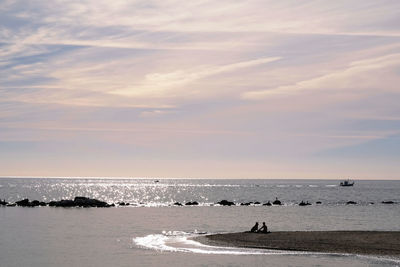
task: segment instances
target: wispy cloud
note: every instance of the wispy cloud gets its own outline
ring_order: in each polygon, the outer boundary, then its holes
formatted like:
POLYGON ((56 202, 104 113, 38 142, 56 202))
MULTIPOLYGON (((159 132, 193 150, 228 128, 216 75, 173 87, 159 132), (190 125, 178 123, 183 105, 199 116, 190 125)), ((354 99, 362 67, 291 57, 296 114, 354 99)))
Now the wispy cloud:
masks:
POLYGON ((279 60, 279 57, 273 57, 271 58, 264 58, 242 62, 235 63, 219 66, 200 66, 193 70, 179 70, 168 73, 151 73, 146 75, 143 84, 136 87, 129 88, 120 90, 116 90, 110 93, 121 95, 130 96, 155 96, 157 97, 164 96, 175 93, 171 90, 178 89, 180 93, 190 93, 189 88, 182 88, 182 86, 187 85, 198 80, 207 78, 211 76, 230 72, 234 72, 242 69, 272 62, 279 60))
MULTIPOLYGON (((374 77, 377 71, 400 65, 400 54, 391 54, 380 57, 351 62, 346 68, 339 70, 335 70, 334 72, 310 79, 301 81, 294 84, 260 91, 252 91, 244 93, 243 98, 255 100, 275 95, 296 94, 309 90, 320 90, 333 89, 337 90, 348 89, 353 90, 359 88, 364 90, 368 88, 381 88, 378 90, 397 90, 397 87, 393 84, 386 84, 382 86, 382 76, 374 77)), ((400 81, 400 77, 395 73, 393 79, 400 81)))

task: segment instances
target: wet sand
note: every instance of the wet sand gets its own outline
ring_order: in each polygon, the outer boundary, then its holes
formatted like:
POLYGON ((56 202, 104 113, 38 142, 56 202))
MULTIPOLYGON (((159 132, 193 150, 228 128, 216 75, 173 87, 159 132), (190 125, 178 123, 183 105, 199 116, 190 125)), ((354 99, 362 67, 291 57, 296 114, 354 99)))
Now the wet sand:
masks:
POLYGON ((193 239, 206 245, 219 246, 238 247, 267 249, 290 250, 314 252, 337 253, 347 253, 365 255, 390 256, 400 258, 400 231, 393 232, 391 231, 298 231, 294 232, 274 232, 266 234, 245 232, 241 233, 233 233, 202 236, 193 239))

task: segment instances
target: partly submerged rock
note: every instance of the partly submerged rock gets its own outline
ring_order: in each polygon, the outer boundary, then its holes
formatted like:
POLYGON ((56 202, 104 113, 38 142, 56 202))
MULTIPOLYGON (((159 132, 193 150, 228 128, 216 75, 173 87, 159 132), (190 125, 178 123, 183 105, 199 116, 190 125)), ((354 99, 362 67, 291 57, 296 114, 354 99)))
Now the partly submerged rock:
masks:
POLYGON ((313 205, 307 201, 308 202, 301 201, 299 204, 299 206, 304 206, 313 205))
POLYGON ((393 201, 383 201, 380 203, 385 204, 395 204, 395 202, 393 201))
POLYGON ((272 206, 271 202, 269 200, 268 202, 263 204, 263 206, 272 206))
POLYGON ((230 206, 235 205, 235 203, 230 201, 224 200, 222 200, 219 202, 216 203, 223 206, 230 206))
POLYGON ((24 199, 19 201, 18 202, 17 200, 16 205, 26 207, 30 205, 29 199, 24 199))
POLYGON ((348 205, 354 205, 358 203, 354 201, 353 201, 349 201, 345 204, 348 205))
POLYGON ((274 200, 272 204, 277 205, 282 205, 281 201, 279 200, 278 200, 277 196, 275 202, 274 200))
POLYGON ((85 197, 75 197, 75 199, 73 200, 67 200, 53 201, 49 202, 49 206, 56 207, 110 207, 112 206, 107 203, 96 199, 92 199, 85 197))
POLYGON ((196 201, 192 201, 194 202, 188 202, 184 205, 190 206, 192 205, 196 205, 200 204, 196 201))

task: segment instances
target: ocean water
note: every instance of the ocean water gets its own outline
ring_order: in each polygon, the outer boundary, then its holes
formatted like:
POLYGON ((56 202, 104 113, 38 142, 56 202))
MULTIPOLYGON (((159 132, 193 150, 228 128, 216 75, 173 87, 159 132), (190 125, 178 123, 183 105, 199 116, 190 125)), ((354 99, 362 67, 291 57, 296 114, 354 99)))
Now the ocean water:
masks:
POLYGON ((400 231, 400 204, 382 204, 381 201, 392 201, 400 203, 400 181, 357 181, 354 187, 338 187, 339 181, 325 180, 257 180, 163 179, 156 183, 154 179, 76 179, 0 178, 0 198, 12 202, 25 198, 47 201, 65 199, 72 199, 76 196, 84 196, 115 203, 122 201, 131 203, 130 207, 100 208, 0 207, 0 266, 189 266, 399 266, 400 262, 395 259, 350 255, 230 248, 203 246, 189 238, 200 234, 246 231, 257 221, 265 221, 271 231, 346 230, 371 230, 400 231), (284 206, 235 206, 227 207, 215 205, 217 201, 224 199, 236 202, 262 202, 272 201, 277 197, 283 202, 284 206), (184 203, 197 200, 199 206, 173 206, 174 201, 184 203), (296 204, 303 200, 311 202, 311 206, 301 207, 296 204), (345 205, 349 200, 355 201, 358 205, 345 205), (322 201, 316 206, 315 201, 322 201))

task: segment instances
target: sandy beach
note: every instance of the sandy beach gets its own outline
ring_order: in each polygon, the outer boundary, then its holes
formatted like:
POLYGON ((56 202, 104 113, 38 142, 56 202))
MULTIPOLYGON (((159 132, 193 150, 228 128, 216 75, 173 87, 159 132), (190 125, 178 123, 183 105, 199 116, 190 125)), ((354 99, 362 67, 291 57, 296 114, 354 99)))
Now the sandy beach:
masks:
POLYGON ((400 257, 400 231, 392 231, 294 231, 292 232, 274 232, 266 234, 245 232, 239 233, 218 234, 196 237, 195 240, 204 244, 218 246, 240 247, 269 249, 290 250, 316 252, 341 253, 347 253, 365 255, 372 255, 400 257))

